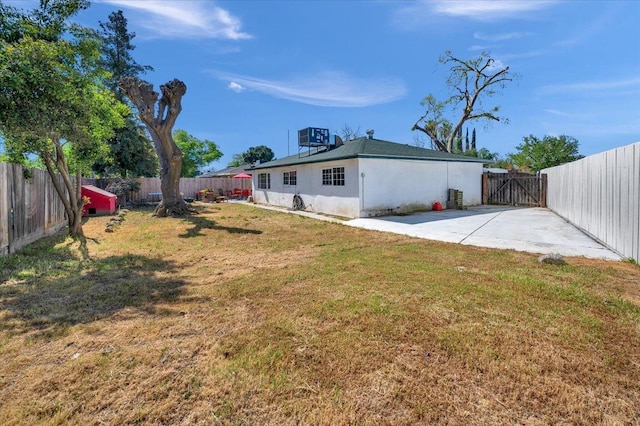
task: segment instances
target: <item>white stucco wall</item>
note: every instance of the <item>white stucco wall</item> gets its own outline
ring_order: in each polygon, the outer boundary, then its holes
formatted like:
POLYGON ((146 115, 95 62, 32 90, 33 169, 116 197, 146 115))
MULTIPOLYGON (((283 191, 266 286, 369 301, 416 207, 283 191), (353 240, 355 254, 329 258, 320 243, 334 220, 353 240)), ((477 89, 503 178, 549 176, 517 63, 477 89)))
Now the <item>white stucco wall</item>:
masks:
POLYGON ((253 194, 255 202, 269 204, 287 208, 291 208, 294 194, 299 194, 305 204, 305 210, 347 217, 358 217, 359 213, 358 184, 358 172, 356 159, 336 161, 256 170, 253 173, 253 194), (322 170, 336 167, 345 167, 345 186, 322 185, 322 170), (271 173, 271 189, 257 189, 258 177, 259 173, 271 173), (283 184, 283 172, 297 171, 297 184, 293 186, 283 184))
POLYGON ((481 204, 481 189, 482 163, 469 163, 419 160, 360 159, 360 193, 361 211, 360 216, 364 217, 397 212, 407 212, 419 210, 430 209, 435 201, 439 201, 445 208, 449 189, 463 190, 463 202, 465 206, 481 204))
POLYGON ((294 194, 300 195, 308 211, 347 217, 365 217, 430 209, 435 201, 439 201, 445 208, 449 189, 463 190, 463 202, 465 206, 481 204, 482 163, 470 163, 435 161, 376 159, 361 158, 311 164, 255 170, 253 174, 253 194, 255 202, 291 208, 294 194), (335 167, 345 167, 345 186, 332 186, 322 185, 322 170, 335 167), (271 173, 271 189, 257 189, 258 176, 261 173, 271 173), (297 171, 297 186, 283 185, 283 173, 289 171, 297 171))

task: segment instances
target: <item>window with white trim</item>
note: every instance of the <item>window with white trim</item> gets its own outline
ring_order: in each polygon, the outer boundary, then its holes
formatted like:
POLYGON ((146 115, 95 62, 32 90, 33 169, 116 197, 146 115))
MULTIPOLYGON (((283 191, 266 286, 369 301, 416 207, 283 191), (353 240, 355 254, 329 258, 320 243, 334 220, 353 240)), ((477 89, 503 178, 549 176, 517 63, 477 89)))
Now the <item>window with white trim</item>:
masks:
POLYGON ((336 167, 328 169, 322 169, 322 185, 345 186, 345 174, 344 167, 336 167))
POLYGON ((270 173, 261 173, 259 174, 258 175, 258 189, 270 189, 270 173))
POLYGON ((335 167, 337 168, 333 168, 333 185, 336 186, 345 186, 345 174, 344 167, 335 167))
POLYGON ((322 172, 322 185, 332 185, 332 169, 323 169, 322 172))
POLYGON ((297 185, 297 171, 291 171, 287 172, 283 172, 283 185, 289 185, 293 186, 297 185))

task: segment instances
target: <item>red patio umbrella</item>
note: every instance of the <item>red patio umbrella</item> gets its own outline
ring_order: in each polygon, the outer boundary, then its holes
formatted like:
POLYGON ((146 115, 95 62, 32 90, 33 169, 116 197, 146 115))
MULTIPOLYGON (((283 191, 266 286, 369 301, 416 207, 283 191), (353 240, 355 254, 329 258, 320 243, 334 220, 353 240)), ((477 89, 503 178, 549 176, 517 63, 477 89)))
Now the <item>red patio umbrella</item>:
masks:
MULTIPOLYGON (((242 190, 237 190, 239 189, 234 190, 234 195, 239 198, 241 198, 239 197, 245 198, 249 196, 250 192, 248 188, 245 188, 246 185, 242 184, 242 190)), ((245 173, 241 173, 234 176, 232 177, 235 179, 242 179, 244 183, 246 179, 250 179, 253 177, 250 175, 245 173)))

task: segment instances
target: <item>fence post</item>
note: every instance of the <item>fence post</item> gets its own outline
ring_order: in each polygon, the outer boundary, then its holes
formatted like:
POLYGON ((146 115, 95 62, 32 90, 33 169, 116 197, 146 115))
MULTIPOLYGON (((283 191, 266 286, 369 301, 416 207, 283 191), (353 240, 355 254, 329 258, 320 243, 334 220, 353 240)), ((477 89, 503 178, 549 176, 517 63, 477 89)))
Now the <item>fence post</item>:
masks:
POLYGON ((487 206, 488 202, 488 176, 486 172, 482 174, 482 204, 487 206))
POLYGON ((547 184, 548 186, 547 174, 541 174, 541 178, 540 182, 541 186, 540 193, 540 207, 542 207, 546 208, 547 206, 547 184))
POLYGON ((8 253, 11 254, 15 252, 14 243, 16 236, 15 215, 16 193, 16 187, 14 179, 15 165, 10 163, 8 169, 8 173, 7 178, 9 186, 9 198, 8 209, 9 213, 8 228, 8 253))

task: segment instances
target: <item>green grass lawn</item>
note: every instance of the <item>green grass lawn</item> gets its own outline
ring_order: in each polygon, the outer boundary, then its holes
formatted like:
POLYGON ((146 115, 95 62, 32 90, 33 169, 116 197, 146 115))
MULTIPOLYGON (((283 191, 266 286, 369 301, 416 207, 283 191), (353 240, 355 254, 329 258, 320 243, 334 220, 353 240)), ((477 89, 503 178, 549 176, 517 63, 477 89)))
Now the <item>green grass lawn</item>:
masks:
POLYGON ((85 224, 86 246, 60 235, 40 241, 17 254, 0 259, 0 424, 439 424, 639 424, 640 412, 640 268, 630 263, 568 258, 565 266, 537 264, 536 255, 442 243, 359 229, 257 208, 248 204, 225 203, 198 207, 202 214, 186 219, 154 219, 149 211, 132 211, 113 234, 103 232, 108 218, 92 218, 85 224))

